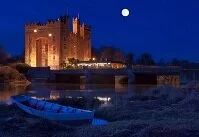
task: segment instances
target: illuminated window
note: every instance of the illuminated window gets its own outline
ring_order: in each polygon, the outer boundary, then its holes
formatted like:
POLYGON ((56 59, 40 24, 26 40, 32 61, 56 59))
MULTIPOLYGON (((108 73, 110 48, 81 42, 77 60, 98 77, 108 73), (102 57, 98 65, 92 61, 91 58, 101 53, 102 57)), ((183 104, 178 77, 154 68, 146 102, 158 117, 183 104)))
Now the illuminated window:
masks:
POLYGON ((52 37, 52 34, 50 32, 48 36, 51 37, 52 37))

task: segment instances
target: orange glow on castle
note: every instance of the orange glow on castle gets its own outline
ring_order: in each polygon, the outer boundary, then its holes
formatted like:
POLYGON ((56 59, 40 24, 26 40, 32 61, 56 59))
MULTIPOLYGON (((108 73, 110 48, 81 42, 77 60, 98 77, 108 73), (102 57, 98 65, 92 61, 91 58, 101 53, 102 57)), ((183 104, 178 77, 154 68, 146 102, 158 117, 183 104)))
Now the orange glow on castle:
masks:
POLYGON ((72 32, 69 30, 71 30, 70 26, 70 20, 69 16, 62 16, 58 19, 48 20, 47 23, 34 23, 26 24, 25 29, 25 63, 29 64, 32 67, 51 67, 51 69, 60 69, 63 62, 67 63, 69 58, 72 58, 77 59, 80 61, 89 61, 91 58, 91 29, 88 25, 82 24, 80 23, 80 19, 78 18, 73 18, 72 21, 72 32))

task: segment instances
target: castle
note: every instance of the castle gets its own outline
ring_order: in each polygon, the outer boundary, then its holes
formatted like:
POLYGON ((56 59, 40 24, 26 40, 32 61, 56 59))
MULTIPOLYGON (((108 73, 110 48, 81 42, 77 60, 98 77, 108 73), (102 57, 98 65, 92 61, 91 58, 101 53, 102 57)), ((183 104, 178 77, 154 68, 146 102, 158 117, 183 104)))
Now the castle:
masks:
POLYGON ((25 63, 28 64, 32 67, 48 67, 48 66, 52 69, 60 69, 63 62, 67 63, 69 58, 72 58, 77 59, 80 61, 89 61, 91 58, 91 29, 88 25, 82 24, 81 25, 79 17, 77 18, 73 18, 72 21, 72 26, 71 24, 69 16, 61 16, 60 18, 56 19, 48 20, 46 24, 40 23, 34 23, 26 24, 25 27, 25 63))

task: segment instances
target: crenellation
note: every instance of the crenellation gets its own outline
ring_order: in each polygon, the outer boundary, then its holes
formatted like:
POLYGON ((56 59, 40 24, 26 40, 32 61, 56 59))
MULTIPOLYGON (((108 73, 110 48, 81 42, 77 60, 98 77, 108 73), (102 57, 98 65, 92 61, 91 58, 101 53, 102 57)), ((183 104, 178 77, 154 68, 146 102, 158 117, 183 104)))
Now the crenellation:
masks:
POLYGON ((40 26, 45 26, 47 24, 45 23, 37 22, 33 22, 32 23, 28 23, 25 25, 31 27, 40 26))
POLYGON ((69 20, 69 16, 63 15, 65 16, 60 16, 59 18, 55 19, 49 19, 47 22, 47 24, 61 24, 59 23, 63 24, 67 24, 68 20, 69 20))

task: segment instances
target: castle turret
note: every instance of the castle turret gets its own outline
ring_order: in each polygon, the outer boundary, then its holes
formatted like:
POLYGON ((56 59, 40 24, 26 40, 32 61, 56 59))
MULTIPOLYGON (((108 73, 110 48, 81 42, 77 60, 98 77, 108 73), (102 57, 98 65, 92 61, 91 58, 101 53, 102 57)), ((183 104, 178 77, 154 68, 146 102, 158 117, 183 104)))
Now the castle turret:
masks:
POLYGON ((80 35, 83 39, 87 39, 87 40, 91 39, 91 27, 83 23, 80 27, 80 35))
POLYGON ((85 24, 82 24, 80 27, 80 36, 82 37, 84 41, 82 47, 83 50, 84 48, 84 61, 87 61, 91 59, 91 27, 85 24))
POLYGON ((80 19, 78 18, 73 18, 73 33, 79 35, 80 33, 80 19))

